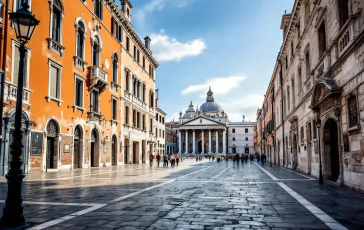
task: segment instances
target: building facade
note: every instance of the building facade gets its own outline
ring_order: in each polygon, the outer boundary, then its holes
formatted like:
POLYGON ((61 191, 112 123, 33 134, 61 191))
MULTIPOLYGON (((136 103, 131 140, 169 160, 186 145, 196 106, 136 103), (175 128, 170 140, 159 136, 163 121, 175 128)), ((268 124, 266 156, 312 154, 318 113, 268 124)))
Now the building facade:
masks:
POLYGON ((156 131, 155 129, 157 139, 157 143, 156 148, 157 146, 156 152, 160 154, 164 154, 165 153, 166 139, 166 132, 165 134, 166 127, 165 122, 166 116, 167 114, 162 110, 158 107, 156 109, 155 123, 156 125, 155 124, 156 131))
MULTIPOLYGON (((157 62, 152 55, 149 36, 142 41, 135 32, 131 22, 131 13, 133 6, 129 0, 120 0, 121 8, 118 7, 114 0, 75 1, 55 0, 29 1, 32 13, 36 15, 40 22, 27 46, 26 63, 23 96, 23 159, 25 172, 29 172, 94 167, 101 167, 126 163, 142 163, 149 159, 148 155, 153 149, 156 139, 152 128, 155 115, 154 100, 157 62)), ((9 145, 12 141, 13 123, 16 102, 19 53, 14 31, 9 23, 7 38, 6 62, 5 71, 4 113, 1 148, 1 174, 8 172, 9 152, 9 145)), ((16 11, 20 6, 20 0, 10 0, 9 11, 16 11)))
POLYGON ((177 122, 171 121, 173 122, 167 122, 165 128, 166 138, 166 142, 165 153, 169 154, 178 152, 177 145, 178 140, 177 139, 177 130, 174 129, 174 127, 177 123, 178 126, 178 122, 177 122))
POLYGON ((254 128, 255 122, 249 122, 244 121, 240 122, 229 122, 228 125, 228 153, 231 154, 237 154, 235 153, 242 154, 251 154, 255 153, 254 144, 254 128))
MULTIPOLYGON (((282 18, 281 28, 283 32, 283 41, 267 92, 274 88, 275 113, 274 142, 265 144, 264 148, 271 147, 274 161, 281 165, 318 177, 321 157, 324 179, 359 190, 364 191, 364 78, 363 74, 364 64, 364 16, 362 12, 364 2, 351 0, 320 0, 316 1, 308 0, 296 0, 291 14, 285 14, 282 18)), ((263 116, 259 113, 258 120, 263 116)))

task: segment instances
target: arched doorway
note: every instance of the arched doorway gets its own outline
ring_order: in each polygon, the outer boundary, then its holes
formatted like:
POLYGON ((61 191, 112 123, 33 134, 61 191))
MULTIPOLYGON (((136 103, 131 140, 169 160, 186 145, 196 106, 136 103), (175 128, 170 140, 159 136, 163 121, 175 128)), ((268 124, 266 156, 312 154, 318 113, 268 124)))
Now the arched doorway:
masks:
POLYGON ((323 132, 324 155, 323 157, 324 173, 326 179, 332 180, 336 181, 338 179, 340 171, 339 161, 338 140, 338 132, 337 125, 335 121, 335 120, 330 118, 330 119, 326 121, 323 132))
POLYGON ((142 163, 146 163, 146 142, 144 139, 142 142, 142 163))
POLYGON ((46 161, 46 169, 57 169, 58 163, 58 142, 59 130, 56 121, 52 120, 50 120, 47 125, 47 142, 46 161))
POLYGON ((117 139, 116 135, 113 135, 112 138, 112 150, 111 161, 112 165, 117 165, 117 139))
POLYGON ((129 159, 128 155, 129 157, 129 149, 130 141, 129 139, 125 139, 124 144, 124 163, 127 164, 128 164, 129 159))
POLYGON ((98 134, 96 129, 93 129, 91 133, 91 155, 90 159, 91 163, 91 167, 98 167, 99 165, 99 143, 98 134))
POLYGON ((79 125, 75 127, 74 134, 74 168, 82 168, 82 130, 80 126, 79 125))
POLYGON ((133 164, 138 164, 139 162, 139 147, 140 143, 138 142, 133 142, 133 161, 132 159, 133 164))

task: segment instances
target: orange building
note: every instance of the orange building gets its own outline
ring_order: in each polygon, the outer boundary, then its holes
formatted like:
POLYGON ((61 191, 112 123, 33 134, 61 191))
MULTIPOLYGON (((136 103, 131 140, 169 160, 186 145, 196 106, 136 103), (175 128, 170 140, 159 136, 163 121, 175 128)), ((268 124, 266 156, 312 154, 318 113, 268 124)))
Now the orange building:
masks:
MULTIPOLYGON (((132 6, 129 0, 121 0, 121 8, 112 0, 29 0, 30 9, 40 22, 27 46, 26 63, 23 96, 23 119, 24 141, 23 158, 25 172, 44 171, 117 165, 124 163, 142 163, 149 159, 148 154, 153 151, 155 140, 153 129, 153 122, 155 114, 154 96, 155 92, 155 71, 158 65, 150 49, 150 40, 147 36, 143 41, 138 37, 130 21, 132 6)), ((9 159, 9 144, 12 140, 13 122, 16 101, 19 58, 18 43, 15 37, 15 32, 9 23, 7 38, 4 103, 3 135, 0 168, 2 173, 7 172, 9 159)), ((16 11, 22 0, 9 0, 9 11, 16 11)))

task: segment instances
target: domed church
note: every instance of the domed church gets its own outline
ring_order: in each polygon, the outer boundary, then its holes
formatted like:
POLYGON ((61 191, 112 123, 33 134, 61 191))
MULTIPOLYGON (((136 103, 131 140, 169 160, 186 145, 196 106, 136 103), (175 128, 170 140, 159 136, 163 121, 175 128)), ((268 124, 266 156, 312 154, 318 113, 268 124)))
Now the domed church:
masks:
POLYGON ((228 116, 218 103, 215 102, 211 88, 210 86, 207 93, 206 102, 199 107, 194 108, 192 101, 191 102, 184 114, 180 111, 179 126, 179 147, 179 153, 192 154, 226 154, 227 150, 227 144, 228 116))

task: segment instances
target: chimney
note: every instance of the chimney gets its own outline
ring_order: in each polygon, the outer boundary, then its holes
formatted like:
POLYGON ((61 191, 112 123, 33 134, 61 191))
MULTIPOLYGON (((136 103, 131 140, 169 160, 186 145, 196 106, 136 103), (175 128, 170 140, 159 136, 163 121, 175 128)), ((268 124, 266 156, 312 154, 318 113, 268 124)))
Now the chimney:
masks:
POLYGON ((147 36, 144 38, 145 42, 145 47, 149 50, 150 50, 150 46, 151 38, 150 40, 149 36, 147 36))

